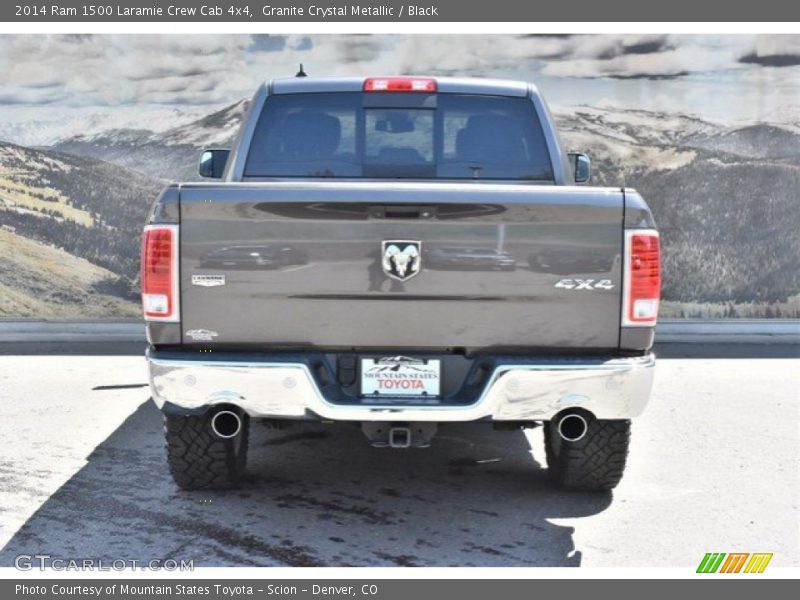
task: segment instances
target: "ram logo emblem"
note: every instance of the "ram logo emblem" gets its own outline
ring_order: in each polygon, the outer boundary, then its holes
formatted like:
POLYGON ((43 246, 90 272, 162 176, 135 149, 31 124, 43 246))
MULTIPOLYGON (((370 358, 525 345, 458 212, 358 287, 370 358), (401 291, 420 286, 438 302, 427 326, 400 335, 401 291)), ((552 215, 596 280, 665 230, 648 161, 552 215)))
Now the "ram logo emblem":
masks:
POLYGON ((391 278, 401 281, 405 281, 413 277, 418 274, 421 268, 421 242, 417 241, 399 240, 382 241, 382 264, 384 272, 391 278))

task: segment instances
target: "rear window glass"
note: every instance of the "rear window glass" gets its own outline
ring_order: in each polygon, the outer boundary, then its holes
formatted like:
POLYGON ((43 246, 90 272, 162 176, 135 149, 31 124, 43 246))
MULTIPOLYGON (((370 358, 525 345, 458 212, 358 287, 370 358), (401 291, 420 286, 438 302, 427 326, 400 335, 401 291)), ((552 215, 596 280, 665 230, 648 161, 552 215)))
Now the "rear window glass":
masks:
POLYGON ((361 93, 279 94, 268 98, 257 124, 245 167, 246 177, 290 177, 494 179, 552 180, 552 170, 543 133, 532 103, 525 98, 450 94, 438 94, 432 107, 367 106, 361 93))

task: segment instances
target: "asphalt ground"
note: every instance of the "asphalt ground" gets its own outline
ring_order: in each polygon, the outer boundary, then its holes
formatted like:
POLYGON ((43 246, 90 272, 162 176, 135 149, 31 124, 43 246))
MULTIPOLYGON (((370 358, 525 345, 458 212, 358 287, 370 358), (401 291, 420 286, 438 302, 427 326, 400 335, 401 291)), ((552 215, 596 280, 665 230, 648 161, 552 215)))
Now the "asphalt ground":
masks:
POLYGON ((800 566, 798 503, 800 487, 800 351, 797 346, 733 345, 661 345, 654 392, 645 415, 634 421, 631 452, 624 480, 612 494, 567 493, 551 486, 545 468, 541 429, 508 432, 477 424, 443 426, 430 449, 372 449, 356 426, 315 424, 274 431, 257 422, 252 425, 248 478, 241 490, 229 492, 183 492, 172 483, 165 460, 160 413, 149 400, 141 344, 0 344, 0 422, 4 427, 0 458, 0 566, 12 566, 18 554, 44 554, 63 559, 193 559, 196 566, 654 566, 695 568, 706 552, 773 552, 772 566, 800 566))

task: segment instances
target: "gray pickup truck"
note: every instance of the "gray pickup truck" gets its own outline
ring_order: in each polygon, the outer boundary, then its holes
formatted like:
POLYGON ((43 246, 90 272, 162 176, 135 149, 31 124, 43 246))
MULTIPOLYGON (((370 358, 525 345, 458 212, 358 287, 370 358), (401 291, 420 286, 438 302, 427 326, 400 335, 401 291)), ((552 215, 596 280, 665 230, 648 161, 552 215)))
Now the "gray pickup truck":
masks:
POLYGON ((430 77, 300 78, 268 81, 256 92, 232 150, 205 150, 200 161, 200 175, 220 181, 169 185, 154 203, 143 236, 142 297, 149 342, 147 357, 153 399, 164 414, 169 467, 177 484, 186 490, 237 486, 245 470, 249 421, 260 418, 278 426, 294 421, 348 422, 360 427, 373 447, 410 448, 429 447, 438 427, 454 422, 482 422, 503 431, 543 425, 548 470, 556 484, 573 489, 608 490, 620 481, 627 457, 631 418, 641 414, 650 393, 654 369, 652 346, 660 293, 659 237, 649 208, 632 189, 586 187, 591 165, 585 154, 564 152, 544 101, 535 87, 526 82, 430 77))

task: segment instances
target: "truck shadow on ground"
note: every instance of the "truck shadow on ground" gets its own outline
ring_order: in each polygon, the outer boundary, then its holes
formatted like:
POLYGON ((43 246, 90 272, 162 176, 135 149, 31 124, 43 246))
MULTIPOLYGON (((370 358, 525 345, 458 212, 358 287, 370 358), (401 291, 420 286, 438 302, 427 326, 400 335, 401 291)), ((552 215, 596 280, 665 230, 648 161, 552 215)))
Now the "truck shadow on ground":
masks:
MULTIPOLYGON (((19 554, 46 554, 63 559, 162 559, 193 560, 196 566, 579 566, 582 554, 573 547, 573 528, 554 524, 549 520, 598 514, 611 503, 611 494, 564 493, 551 486, 542 467, 531 456, 527 433, 495 431, 482 424, 443 426, 430 449, 372 449, 356 426, 311 424, 277 431, 252 423, 248 480, 240 490, 228 492, 181 492, 170 479, 164 455, 160 412, 147 401, 88 457, 88 462, 38 509, 0 553, 0 565, 10 566, 19 554)), ((541 460, 541 448, 536 444, 536 458, 541 460)))

